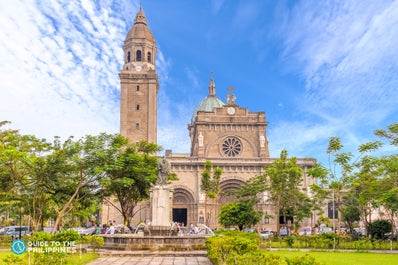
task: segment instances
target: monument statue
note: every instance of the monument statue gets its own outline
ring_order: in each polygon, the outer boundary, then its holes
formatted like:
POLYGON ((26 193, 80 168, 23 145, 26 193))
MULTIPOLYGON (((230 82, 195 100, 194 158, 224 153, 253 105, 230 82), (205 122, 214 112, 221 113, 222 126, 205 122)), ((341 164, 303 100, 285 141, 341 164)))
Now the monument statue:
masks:
POLYGON ((164 157, 157 161, 158 177, 155 186, 151 190, 151 226, 152 228, 156 227, 161 230, 166 229, 165 231, 170 229, 173 189, 167 185, 168 176, 170 172, 171 168, 170 162, 164 157))
POLYGON ((167 184, 168 174, 169 176, 170 170, 170 164, 168 160, 164 157, 162 159, 157 162, 158 174, 158 178, 156 184, 156 185, 160 185, 163 186, 167 184))

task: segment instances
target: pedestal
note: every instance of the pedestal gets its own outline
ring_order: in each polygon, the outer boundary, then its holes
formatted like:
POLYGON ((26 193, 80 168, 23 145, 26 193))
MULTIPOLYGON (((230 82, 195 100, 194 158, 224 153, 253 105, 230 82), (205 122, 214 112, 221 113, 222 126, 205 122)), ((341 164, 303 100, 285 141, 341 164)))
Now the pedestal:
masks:
POLYGON ((172 221, 171 218, 171 206, 173 191, 173 189, 168 186, 164 186, 156 185, 151 191, 151 214, 152 212, 151 226, 159 226, 170 227, 172 221))

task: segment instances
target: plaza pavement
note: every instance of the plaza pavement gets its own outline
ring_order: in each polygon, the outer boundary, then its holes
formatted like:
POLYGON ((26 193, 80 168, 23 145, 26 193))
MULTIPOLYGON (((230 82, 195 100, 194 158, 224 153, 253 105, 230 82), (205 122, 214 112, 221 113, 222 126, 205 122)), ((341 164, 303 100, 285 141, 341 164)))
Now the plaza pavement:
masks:
POLYGON ((140 257, 136 256, 130 257, 117 257, 114 256, 110 257, 101 257, 94 261, 87 264, 88 265, 106 265, 110 264, 115 265, 213 265, 207 257, 162 257, 164 256, 158 257, 153 256, 145 257, 140 257))
POLYGON ((196 251, 174 252, 163 251, 159 252, 143 251, 117 251, 100 251, 100 257, 96 260, 89 263, 86 265, 106 265, 110 264, 115 265, 213 265, 210 261, 206 256, 206 251, 196 251))

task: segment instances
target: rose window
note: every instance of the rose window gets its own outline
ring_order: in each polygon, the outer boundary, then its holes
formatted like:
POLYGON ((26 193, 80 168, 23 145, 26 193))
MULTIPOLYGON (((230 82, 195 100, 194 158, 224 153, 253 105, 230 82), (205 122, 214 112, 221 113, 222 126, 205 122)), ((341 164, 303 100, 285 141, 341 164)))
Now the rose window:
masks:
POLYGON ((229 137, 225 139, 222 145, 222 151, 225 156, 229 157, 233 157, 237 156, 241 153, 242 149, 242 145, 240 140, 238 138, 234 137, 229 137))

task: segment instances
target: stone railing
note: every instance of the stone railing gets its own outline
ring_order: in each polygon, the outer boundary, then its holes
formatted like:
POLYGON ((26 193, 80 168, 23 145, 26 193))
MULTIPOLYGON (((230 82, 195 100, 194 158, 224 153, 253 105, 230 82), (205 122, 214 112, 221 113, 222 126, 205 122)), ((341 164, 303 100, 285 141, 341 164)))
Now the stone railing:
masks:
POLYGON ((103 235, 104 239, 104 249, 121 250, 132 251, 139 250, 162 251, 180 251, 205 250, 205 242, 206 236, 189 235, 183 236, 145 236, 137 234, 116 234, 114 235, 103 235))

